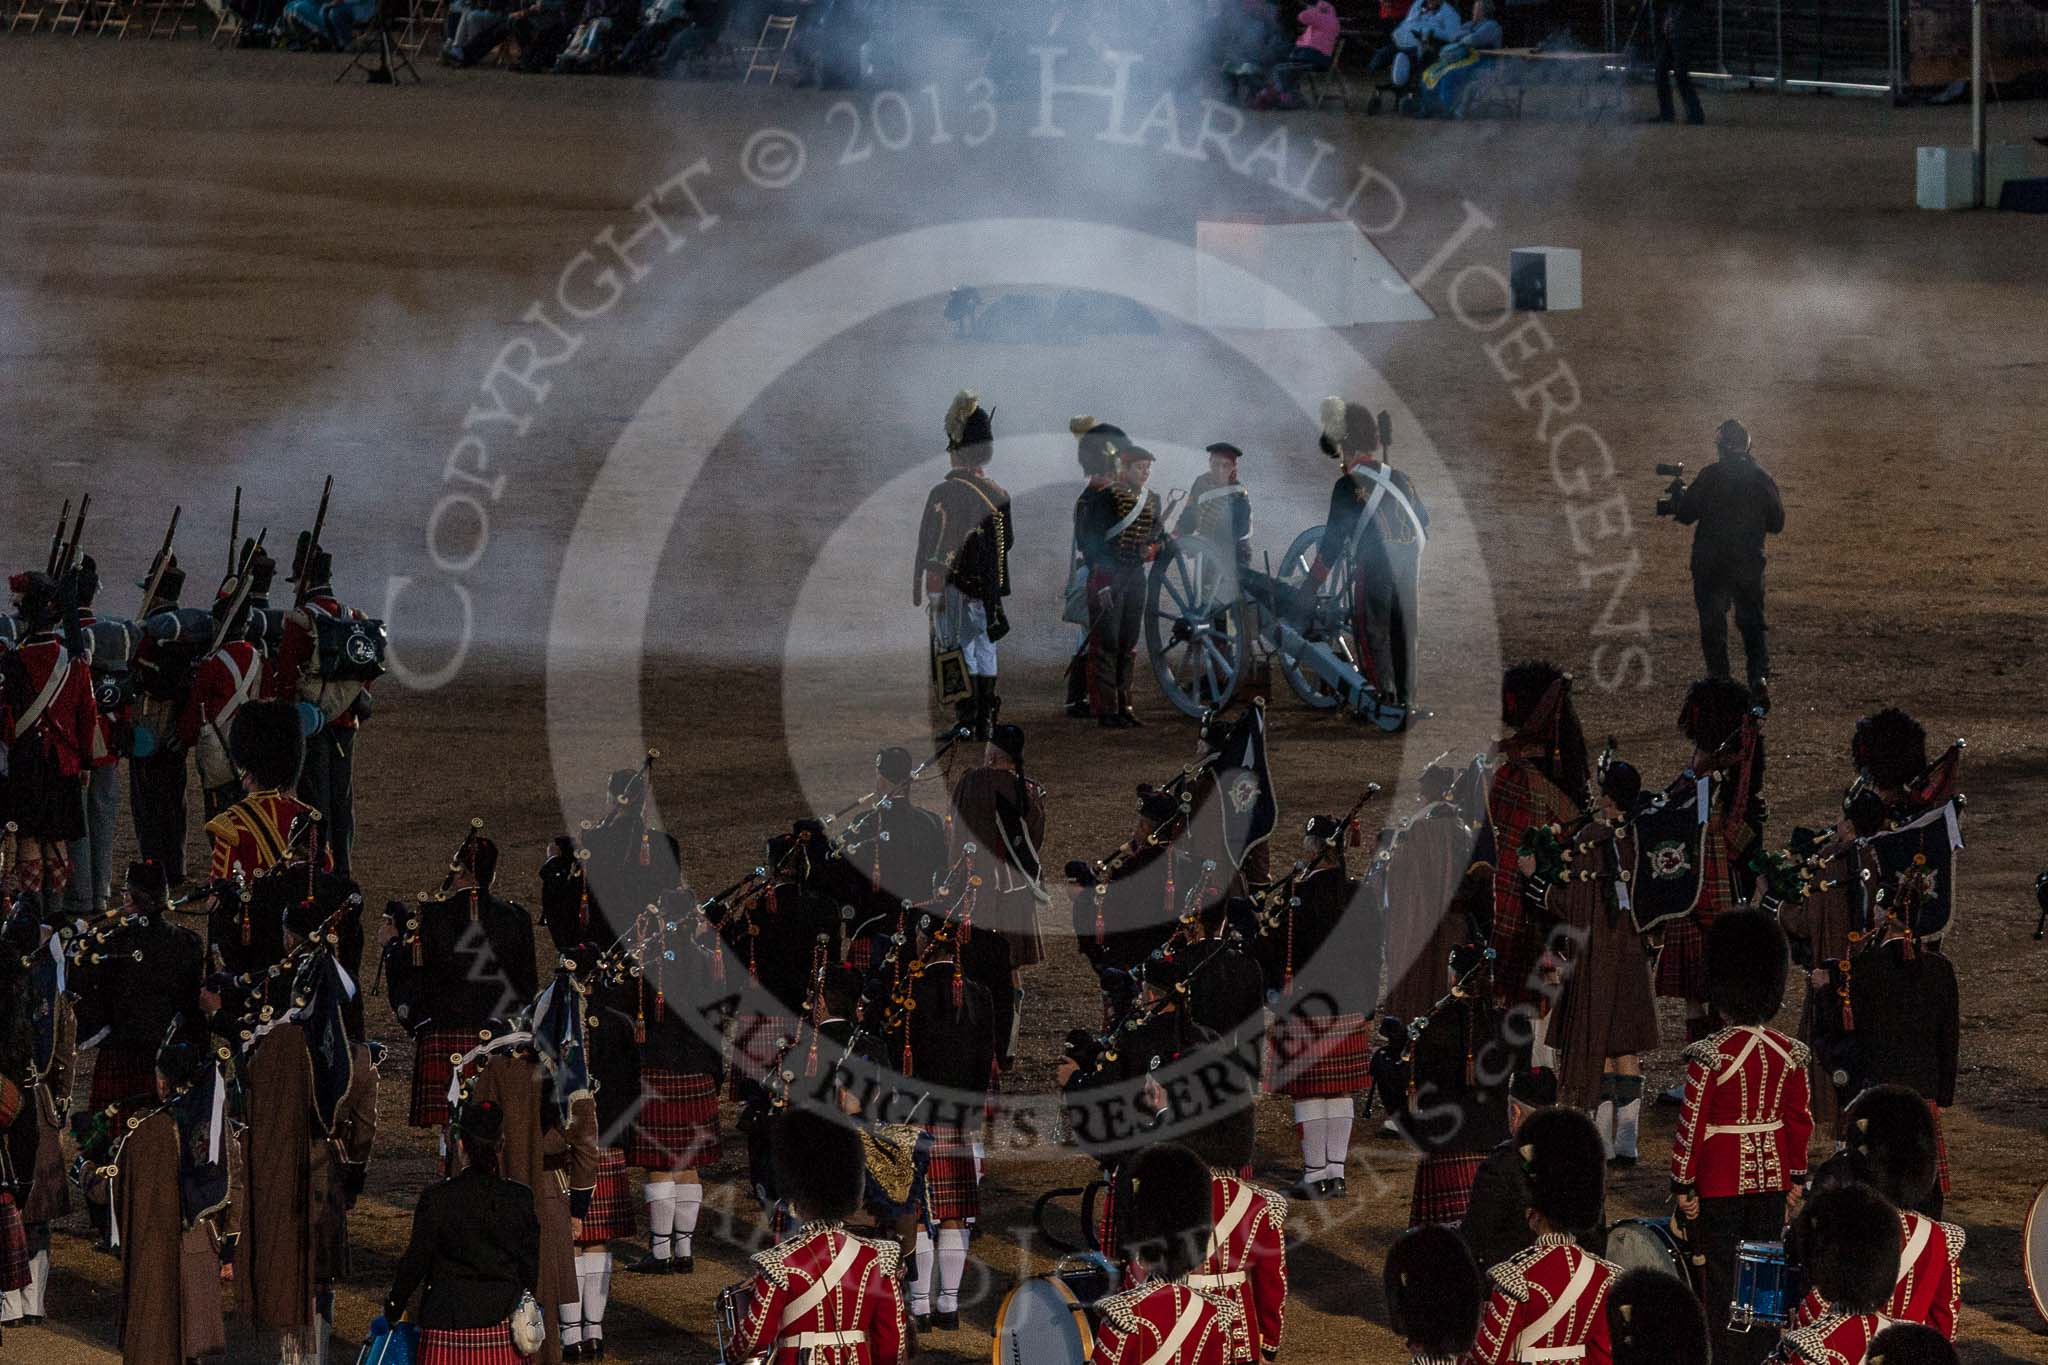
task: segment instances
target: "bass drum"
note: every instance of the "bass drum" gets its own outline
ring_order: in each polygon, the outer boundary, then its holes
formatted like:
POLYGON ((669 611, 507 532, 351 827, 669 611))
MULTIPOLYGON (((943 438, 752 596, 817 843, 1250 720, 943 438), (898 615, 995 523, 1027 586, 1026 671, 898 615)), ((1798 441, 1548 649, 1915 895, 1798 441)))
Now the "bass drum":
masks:
POLYGON ((1697 1290, 1691 1262, 1685 1246, 1675 1234, 1672 1221, 1669 1217, 1661 1219, 1626 1219, 1615 1222, 1606 1229, 1605 1258, 1625 1270, 1646 1269, 1669 1275, 1697 1290))
POLYGON ((1093 1304, 1117 1291, 1121 1276, 1114 1264, 1098 1254, 1084 1253, 1063 1258, 1050 1274, 1030 1277, 1013 1288, 999 1307, 993 1334, 992 1365, 1085 1365, 1093 1356, 1095 1341, 1093 1304))
POLYGON ((2048 1185, 2044 1185, 2032 1202, 2025 1222, 2022 1247, 2024 1274, 2033 1304, 2044 1319, 2048 1321, 2048 1185))

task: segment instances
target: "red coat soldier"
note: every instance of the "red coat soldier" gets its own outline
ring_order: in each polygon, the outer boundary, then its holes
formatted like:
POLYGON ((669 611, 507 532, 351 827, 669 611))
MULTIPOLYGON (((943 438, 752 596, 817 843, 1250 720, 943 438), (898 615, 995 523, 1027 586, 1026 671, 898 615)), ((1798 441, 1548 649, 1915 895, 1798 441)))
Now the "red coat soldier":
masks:
POLYGON ((1287 1199, 1242 1179, 1240 1173, 1250 1165, 1255 1151, 1256 1113, 1248 1095, 1189 1136, 1186 1144, 1210 1166, 1213 1233, 1206 1258, 1188 1278, 1189 1287, 1229 1298, 1238 1310, 1229 1358, 1230 1365, 1249 1365, 1276 1357, 1281 1345, 1288 1292, 1286 1257, 1287 1199))
POLYGON ((1800 1263, 1824 1308, 1818 1317, 1785 1331, 1769 1358, 1771 1365, 1864 1365, 1872 1341, 1889 1322, 1883 1313, 1892 1293, 1899 1256, 1892 1243, 1898 1212, 1869 1186, 1851 1183, 1818 1192, 1804 1205, 1787 1238, 1787 1257, 1800 1263))
POLYGON ((1100 1324, 1093 1361, 1098 1365, 1228 1365, 1239 1330, 1239 1308, 1232 1299, 1193 1286, 1191 1279, 1213 1234, 1211 1175, 1199 1156, 1177 1144, 1158 1144, 1140 1153, 1131 1164, 1125 1232, 1125 1259, 1142 1267, 1146 1278, 1137 1286, 1098 1302, 1100 1324))
POLYGON ((1495 854, 1494 911, 1489 938, 1498 955, 1494 978, 1507 1004, 1530 1002, 1540 993, 1536 971, 1548 927, 1530 914, 1517 859, 1526 832, 1539 825, 1575 823, 1592 795, 1586 742, 1571 697, 1572 679, 1548 661, 1533 661, 1508 669, 1502 680, 1502 720, 1511 732, 1499 745, 1502 762, 1495 772, 1486 798, 1495 854))
POLYGON ((244 706, 263 697, 266 665, 260 645, 249 637, 249 597, 266 586, 274 565, 258 550, 249 570, 252 580, 246 591, 234 575, 223 582, 213 607, 217 644, 195 666, 191 689, 178 721, 178 739, 184 748, 196 751, 206 816, 211 819, 237 800, 241 793, 238 770, 229 753, 228 738, 235 717, 244 706))
POLYGON ((1605 1157, 1599 1132, 1582 1112, 1551 1108, 1530 1116, 1516 1136, 1529 1174, 1529 1220, 1537 1235, 1535 1244, 1488 1271, 1491 1292, 1470 1359, 1480 1365, 1506 1365, 1510 1362, 1583 1360, 1596 1365, 1608 1365, 1612 1358, 1605 1301, 1621 1269, 1576 1245, 1574 1231, 1598 1225, 1603 1212, 1605 1157))
POLYGON ((332 556, 309 538, 298 550, 293 576, 299 605, 283 615, 283 629, 272 671, 268 696, 289 701, 304 701, 320 709, 325 724, 308 741, 305 767, 299 783, 299 795, 324 815, 337 872, 348 876, 353 835, 352 753, 361 720, 369 714, 371 700, 368 682, 357 676, 338 678, 321 676, 318 634, 320 621, 366 621, 364 614, 336 599, 331 586, 332 556))
POLYGON ((232 725, 225 734, 235 771, 239 773, 239 799, 222 806, 205 825, 212 847, 209 877, 212 881, 253 881, 257 874, 286 859, 294 824, 311 809, 291 794, 303 759, 304 745, 297 709, 287 703, 253 701, 237 707, 232 725))
MULTIPOLYGON (((1765 1025, 1782 1003, 1789 961, 1785 934, 1766 912, 1745 910, 1719 915, 1706 934, 1706 987, 1713 1007, 1729 1026, 1689 1047, 1681 1117, 1673 1141, 1671 1180, 1681 1216, 1695 1223, 1691 1233, 1695 1257, 1704 1257, 1704 1303, 1730 1303, 1735 1287, 1737 1247, 1743 1241, 1776 1241, 1784 1225, 1787 1191, 1804 1185, 1813 1123, 1809 1104, 1807 1047, 1765 1025)), ((1768 1343, 1716 1321, 1716 1362, 1760 1361, 1768 1343)))
POLYGON ((846 1232, 843 1220, 858 1208, 865 1178, 865 1155, 858 1131, 837 1116, 794 1107, 778 1118, 771 1146, 779 1191, 794 1204, 803 1224, 784 1241, 752 1258, 754 1273, 739 1292, 745 1296, 730 1354, 736 1359, 763 1355, 774 1365, 897 1365, 908 1357, 908 1333, 904 1302, 897 1273, 901 1251, 894 1241, 870 1240, 846 1232))
POLYGON ((106 751, 87 659, 71 650, 59 633, 64 609, 57 583, 43 572, 15 574, 10 581, 20 623, 18 644, 0 655, 0 738, 7 745, 7 770, 0 782, 0 815, 16 824, 16 867, 22 889, 54 912, 72 876, 68 845, 86 833, 82 782, 106 751))

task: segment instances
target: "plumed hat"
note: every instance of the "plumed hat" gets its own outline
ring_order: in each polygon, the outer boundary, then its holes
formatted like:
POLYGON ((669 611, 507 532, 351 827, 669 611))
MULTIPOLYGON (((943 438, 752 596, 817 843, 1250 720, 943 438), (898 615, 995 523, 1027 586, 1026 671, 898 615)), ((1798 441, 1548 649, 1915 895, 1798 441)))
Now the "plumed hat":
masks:
POLYGON ((991 412, 981 407, 977 394, 963 389, 957 393, 947 411, 944 423, 949 452, 969 447, 991 445, 993 438, 991 412))
POLYGON ((1482 1275, 1462 1239, 1447 1226, 1427 1224, 1404 1231, 1390 1246, 1382 1273, 1390 1327, 1401 1339, 1432 1357, 1459 1357, 1473 1345, 1486 1292, 1482 1275))
POLYGON ((1353 403, 1336 396, 1323 398, 1319 407, 1319 445, 1325 455, 1337 459, 1345 450, 1371 452, 1378 450, 1378 424, 1370 409, 1361 404, 1353 403))
POLYGON ((261 788, 280 789, 295 786, 303 763, 305 743, 299 712, 294 703, 276 700, 247 702, 237 710, 230 725, 229 748, 236 766, 253 777, 261 788))
POLYGON ((1610 1289, 1605 1307, 1614 1365, 1708 1365, 1710 1350, 1708 1328, 1700 1300, 1686 1283, 1671 1274, 1641 1267, 1623 1274, 1610 1289))
POLYGON ((1793 1226, 1786 1251, 1804 1267, 1808 1282, 1835 1312, 1861 1314, 1881 1311, 1891 1298, 1899 1263, 1899 1224, 1896 1210, 1869 1186, 1849 1185, 1819 1191, 1806 1200, 1793 1226))
POLYGON ((798 1106, 787 1109, 776 1119, 771 1138, 772 1163, 780 1191, 808 1216, 823 1219, 842 1219, 859 1208, 865 1177, 865 1151, 858 1131, 843 1119, 820 1110, 798 1106))
POLYGON ((1934 1117, 1923 1097, 1903 1085, 1882 1085, 1862 1092, 1846 1110, 1841 1129, 1847 1150, 1863 1158, 1870 1182, 1885 1198, 1903 1207, 1915 1207, 1927 1198, 1938 1179, 1938 1140, 1934 1117))
POLYGON ((1530 1206, 1558 1230, 1589 1229, 1600 1222, 1604 1201, 1605 1154, 1600 1135, 1587 1115, 1575 1110, 1553 1108, 1538 1111, 1525 1120, 1515 1139, 1528 1175, 1530 1206))
POLYGON ((1183 1145, 1161 1142, 1142 1151, 1132 1164, 1128 1185, 1130 1197, 1126 1237, 1129 1256, 1169 1281, 1182 1277, 1202 1263, 1213 1230, 1210 1170, 1200 1157, 1183 1145))
POLYGON ((1091 416, 1081 415, 1070 419, 1069 428, 1077 439, 1077 455, 1084 474, 1091 478, 1106 475, 1113 472, 1117 451, 1130 440, 1123 430, 1113 424, 1098 422, 1091 416))
POLYGON ((1782 1004, 1788 975, 1789 950, 1785 934, 1775 918, 1762 910, 1738 910, 1717 915, 1708 929, 1706 940, 1706 967, 1708 998, 1726 1023, 1737 1025, 1761 1025, 1775 1016, 1782 1004))

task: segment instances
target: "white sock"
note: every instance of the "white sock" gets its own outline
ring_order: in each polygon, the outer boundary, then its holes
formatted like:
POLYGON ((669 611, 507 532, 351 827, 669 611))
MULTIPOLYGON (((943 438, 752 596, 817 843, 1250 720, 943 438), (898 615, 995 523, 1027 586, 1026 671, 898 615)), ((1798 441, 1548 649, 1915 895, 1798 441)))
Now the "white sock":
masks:
POLYGON ((24 1305, 27 1289, 0 1292, 0 1324, 11 1323, 23 1316, 26 1312, 24 1305))
POLYGON ((1345 1098, 1326 1100, 1325 1154, 1327 1178, 1343 1178, 1355 1117, 1355 1105, 1353 1099, 1345 1098))
POLYGON ((562 1343, 564 1347, 573 1347, 579 1345, 584 1338, 583 1325, 580 1316, 580 1306, 577 1302, 559 1305, 558 1314, 562 1343))
POLYGON ((653 1258, 657 1260, 668 1260, 671 1256, 672 1233, 675 1221, 677 1185, 671 1181, 650 1179, 646 1182, 643 1196, 647 1207, 650 1229, 650 1247, 653 1258))
POLYGON ((959 1293, 968 1253, 968 1233, 966 1229, 942 1229, 938 1233, 937 1253, 938 1271, 938 1288, 934 1311, 941 1313, 958 1312, 959 1293))
POLYGON ((1613 1151, 1615 1155, 1632 1158, 1639 1158, 1639 1131, 1642 1100, 1638 1098, 1617 1106, 1615 1116, 1613 1151))
POLYGON ((592 1251, 579 1254, 576 1258, 580 1291, 584 1342, 600 1341, 603 1336, 602 1325, 606 1310, 613 1267, 612 1255, 607 1251, 592 1251))
POLYGON ((1293 1107, 1295 1123, 1298 1129, 1303 1157, 1303 1179, 1308 1180, 1320 1179, 1326 1161, 1326 1123, 1322 1116, 1322 1101, 1318 1099, 1296 1101, 1293 1107))
POLYGON ((33 1316, 45 1316, 45 1302, 50 1273, 50 1254, 46 1249, 38 1252, 30 1260, 31 1283, 22 1293, 25 1314, 33 1316))
POLYGON ((693 1256, 693 1234, 698 1223, 703 1197, 703 1186, 695 1182, 679 1182, 674 1187, 675 1191, 673 1244, 675 1257, 693 1256))
POLYGON ((975 1179, 978 1185, 983 1178, 986 1161, 986 1153, 985 1144, 979 1140, 971 1142, 970 1147, 974 1165, 975 1179))
POLYGON ((1604 1156, 1611 1159, 1616 1153, 1616 1108, 1612 1099, 1602 1099, 1590 1116, 1602 1140, 1604 1156))
POLYGON ((915 1272, 910 1289, 910 1312, 918 1317, 931 1312, 931 1284, 934 1265, 934 1249, 928 1230, 922 1226, 916 1230, 913 1255, 915 1272))

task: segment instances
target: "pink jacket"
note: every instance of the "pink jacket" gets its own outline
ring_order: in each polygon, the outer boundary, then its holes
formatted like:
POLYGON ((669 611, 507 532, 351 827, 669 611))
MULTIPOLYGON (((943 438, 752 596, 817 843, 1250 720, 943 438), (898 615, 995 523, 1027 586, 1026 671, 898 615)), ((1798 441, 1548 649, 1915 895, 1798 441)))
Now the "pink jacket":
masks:
POLYGON ((1330 0, 1318 0, 1301 11, 1297 17, 1303 29, 1296 46, 1309 48, 1333 56, 1339 32, 1339 18, 1330 0))

